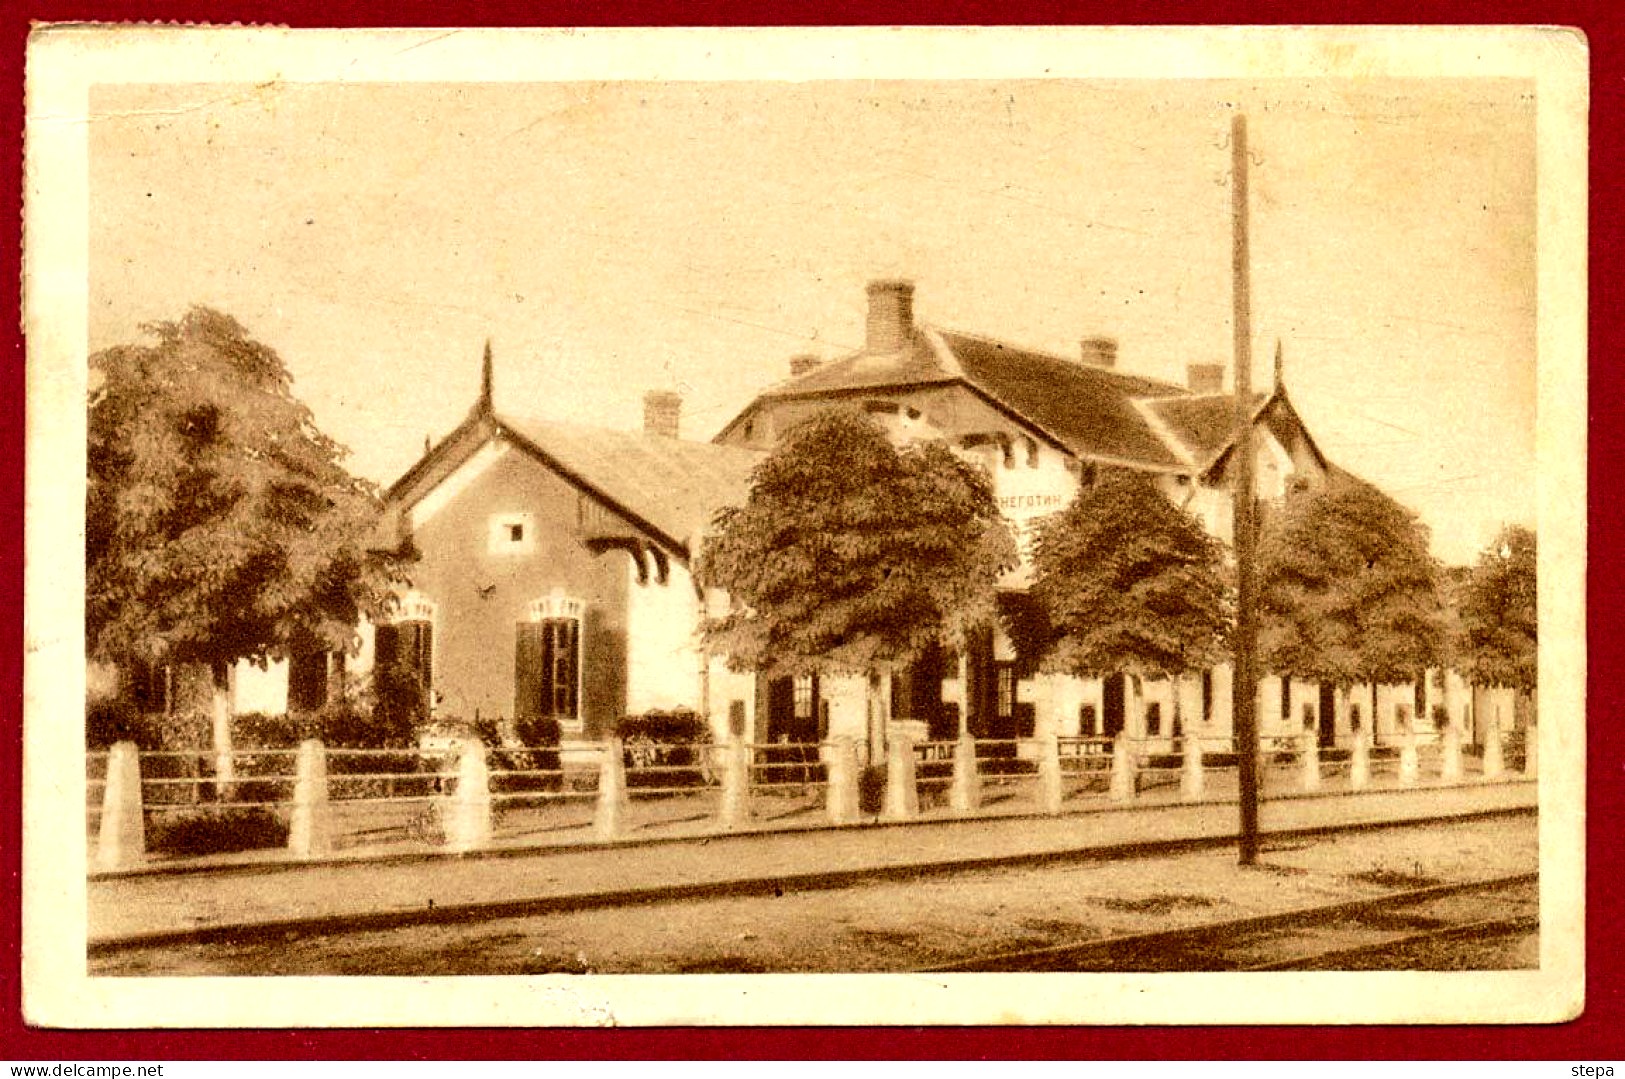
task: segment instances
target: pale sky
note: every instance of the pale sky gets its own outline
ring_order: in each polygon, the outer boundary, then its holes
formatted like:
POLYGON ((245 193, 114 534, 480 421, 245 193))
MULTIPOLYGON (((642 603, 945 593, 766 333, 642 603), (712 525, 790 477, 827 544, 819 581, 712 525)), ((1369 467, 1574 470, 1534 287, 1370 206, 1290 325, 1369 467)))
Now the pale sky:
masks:
POLYGON ((1505 521, 1534 521, 1535 319, 1535 148, 1532 86, 1517 81, 1153 81, 453 84, 101 87, 91 101, 90 347, 137 340, 139 325, 204 303, 233 315, 282 356, 322 428, 353 450, 352 470, 387 484, 460 420, 475 398, 483 341, 493 340, 499 410, 627 428, 639 426, 645 389, 681 389, 686 437, 708 439, 762 388, 785 377, 793 352, 836 355, 861 343, 865 281, 882 275, 914 278, 920 319, 1070 356, 1088 334, 1116 335, 1123 369, 1183 382, 1186 362, 1230 360, 1229 125, 1237 106, 1248 114, 1252 146, 1255 379, 1267 379, 1276 338, 1285 344, 1287 387, 1325 453, 1422 513, 1442 559, 1467 562, 1505 521))

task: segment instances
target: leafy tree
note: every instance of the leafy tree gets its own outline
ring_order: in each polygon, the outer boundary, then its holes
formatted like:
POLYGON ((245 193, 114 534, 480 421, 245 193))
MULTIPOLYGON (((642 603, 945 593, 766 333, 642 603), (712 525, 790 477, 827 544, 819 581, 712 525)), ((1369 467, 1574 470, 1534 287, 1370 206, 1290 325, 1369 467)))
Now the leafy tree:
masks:
POLYGON ((1476 684, 1511 688, 1523 693, 1533 693, 1537 678, 1537 535, 1526 527, 1514 525, 1503 529, 1495 542, 1479 556, 1459 592, 1457 610, 1459 625, 1456 648, 1465 674, 1476 684))
POLYGON ((734 608, 703 627, 706 643, 741 670, 756 669, 768 677, 813 673, 875 674, 906 666, 934 642, 960 648, 969 632, 993 622, 997 578, 1017 562, 1015 542, 995 502, 990 479, 982 469, 959 458, 940 442, 924 442, 898 450, 876 423, 858 411, 831 408, 793 428, 755 470, 747 503, 719 511, 702 547, 701 574, 706 585, 727 590, 734 608))
POLYGON ((195 306, 181 320, 142 327, 154 343, 112 347, 90 357, 93 389, 88 408, 88 483, 86 513, 86 647, 89 658, 127 667, 138 664, 203 665, 215 671, 217 687, 227 666, 242 658, 263 662, 302 650, 348 650, 361 615, 381 615, 398 569, 396 558, 367 549, 380 504, 374 487, 341 467, 346 450, 317 430, 310 412, 291 392, 291 375, 273 350, 253 340, 234 318, 195 306))
MULTIPOLYGON (((1117 673, 1177 679, 1221 660, 1232 616, 1232 604, 1225 580, 1223 548, 1194 517, 1172 503, 1146 475, 1118 471, 1083 489, 1065 509, 1041 522, 1036 532, 1032 594, 1047 616, 1054 637, 1044 665, 1071 674, 1100 677, 1117 673)), ((1173 697, 1177 722, 1179 693, 1173 697)))
POLYGON ((1259 545, 1260 651, 1266 666, 1280 675, 1347 687, 1353 684, 1410 682, 1443 659, 1447 642, 1437 565, 1429 553, 1427 529, 1409 511, 1371 485, 1346 473, 1332 472, 1323 488, 1292 491, 1280 512, 1272 515, 1259 545))

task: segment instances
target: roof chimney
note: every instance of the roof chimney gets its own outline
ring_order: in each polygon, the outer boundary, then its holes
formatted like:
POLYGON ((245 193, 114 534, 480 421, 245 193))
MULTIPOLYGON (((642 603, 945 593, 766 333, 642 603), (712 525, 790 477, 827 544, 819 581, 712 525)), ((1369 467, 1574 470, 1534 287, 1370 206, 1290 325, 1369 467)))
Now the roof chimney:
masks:
POLYGON ((675 439, 679 437, 682 396, 674 391, 650 391, 644 395, 644 433, 675 439))
POLYGON ((809 353, 796 354, 790 358, 790 377, 797 378, 809 373, 822 365, 822 360, 818 355, 809 353))
POLYGON ((903 350, 911 342, 913 331, 913 283, 905 280, 874 280, 867 285, 868 307, 866 330, 866 350, 871 353, 891 353, 903 350))
POLYGON ((1192 363, 1187 365, 1187 387, 1192 393, 1202 395, 1223 393, 1225 368, 1223 364, 1215 363, 1192 363))
POLYGON ((1109 368, 1115 367, 1118 343, 1115 338, 1107 336, 1091 336, 1081 339, 1081 358, 1084 363, 1109 368))

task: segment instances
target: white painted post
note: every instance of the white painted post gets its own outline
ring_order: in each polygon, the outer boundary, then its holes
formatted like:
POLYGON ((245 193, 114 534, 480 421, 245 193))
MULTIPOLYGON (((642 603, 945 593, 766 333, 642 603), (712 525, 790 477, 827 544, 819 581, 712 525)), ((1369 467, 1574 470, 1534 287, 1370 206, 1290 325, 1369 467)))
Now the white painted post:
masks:
POLYGON ((979 810, 981 802, 980 782, 978 773, 974 738, 965 730, 958 739, 955 748, 953 766, 953 779, 950 794, 950 808, 955 814, 963 816, 973 815, 979 810))
POLYGON ((1525 750, 1524 773, 1525 777, 1535 777, 1538 773, 1538 752, 1539 746, 1538 725, 1530 723, 1525 727, 1525 750))
POLYGON ((1038 753, 1038 786, 1041 812, 1048 815, 1057 815, 1062 811, 1064 792, 1058 738, 1052 734, 1039 740, 1038 753))
POLYGON ((857 779, 856 744, 850 736, 839 736, 826 743, 828 753, 826 765, 827 780, 826 799, 826 811, 830 823, 837 825, 851 824, 858 819, 860 810, 857 779))
POLYGON ((1488 780, 1497 780, 1501 778, 1504 770, 1504 757, 1498 716, 1492 714, 1486 719, 1484 732, 1485 740, 1483 762, 1483 779, 1488 780))
POLYGON ((750 770, 749 749, 741 736, 731 734, 724 748, 723 779, 719 817, 721 826, 726 829, 735 829, 746 823, 750 816, 749 802, 750 770))
POLYGON ((300 743, 297 760, 297 774, 287 849, 296 857, 305 858, 329 854, 333 847, 329 803, 325 746, 319 739, 308 739, 300 743))
POLYGON ((604 743, 599 776, 594 826, 597 837, 604 840, 615 838, 623 829, 629 802, 626 784, 623 744, 619 738, 610 738, 604 743))
POLYGON ((1441 734, 1442 742, 1442 753, 1440 769, 1440 781, 1447 784, 1460 783, 1462 775, 1461 748, 1461 737, 1459 729, 1453 719, 1449 719, 1441 734))
POLYGON ((100 870, 109 871, 138 865, 145 857, 142 787, 138 749, 134 742, 122 741, 111 746, 108 754, 95 866, 100 870))
POLYGON ((1203 767, 1203 754, 1200 736, 1186 731, 1182 739, 1182 753, 1181 796, 1184 801, 1190 802, 1201 801, 1205 793, 1205 775, 1203 767))
POLYGON ((1135 763, 1129 747, 1127 738, 1120 733, 1115 739, 1113 745, 1109 793, 1110 800, 1120 802, 1133 800, 1136 788, 1135 763))
POLYGON ((1322 781, 1318 732, 1312 728, 1305 728, 1300 733, 1300 754, 1302 766, 1302 789, 1306 792, 1315 792, 1320 790, 1322 781))
POLYGON ((888 739, 887 750, 887 777, 882 821, 896 821, 912 819, 918 815, 918 798, 912 741, 904 734, 895 731, 888 739))
POLYGON ((450 803, 446 820, 446 845, 453 851, 470 851, 488 844, 491 836, 491 802, 486 747, 478 738, 469 738, 462 741, 459 748, 456 788, 450 803))
POLYGON ((1365 789, 1370 783, 1370 739, 1369 728, 1363 724, 1354 734, 1351 758, 1350 779, 1350 790, 1357 791, 1365 789))
POLYGON ((1419 778, 1419 760, 1415 726, 1408 727, 1404 734, 1400 752, 1398 781, 1401 787, 1415 787, 1419 778))

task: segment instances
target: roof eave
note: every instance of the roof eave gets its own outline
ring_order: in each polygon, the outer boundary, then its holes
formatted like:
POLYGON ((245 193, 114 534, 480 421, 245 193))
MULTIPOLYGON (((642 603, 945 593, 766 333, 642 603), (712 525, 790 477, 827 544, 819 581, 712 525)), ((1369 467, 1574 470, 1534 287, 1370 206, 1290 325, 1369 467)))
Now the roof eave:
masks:
MULTIPOLYGON (((458 446, 475 428, 495 420, 491 413, 474 410, 460 424, 425 453, 404 473, 386 489, 382 498, 386 503, 396 500, 401 494, 433 467, 457 452, 458 446)), ((486 439, 480 439, 469 447, 465 447, 467 455, 471 455, 486 439)))
MULTIPOLYGON (((1329 461, 1321 450, 1288 397, 1284 386, 1277 384, 1254 411, 1247 424, 1249 430, 1256 426, 1267 410, 1278 404, 1284 405, 1291 413, 1317 461, 1323 469, 1329 468, 1329 461)), ((1232 433, 1199 472, 1205 479, 1221 466, 1228 457, 1236 442, 1236 432, 1232 433)))

